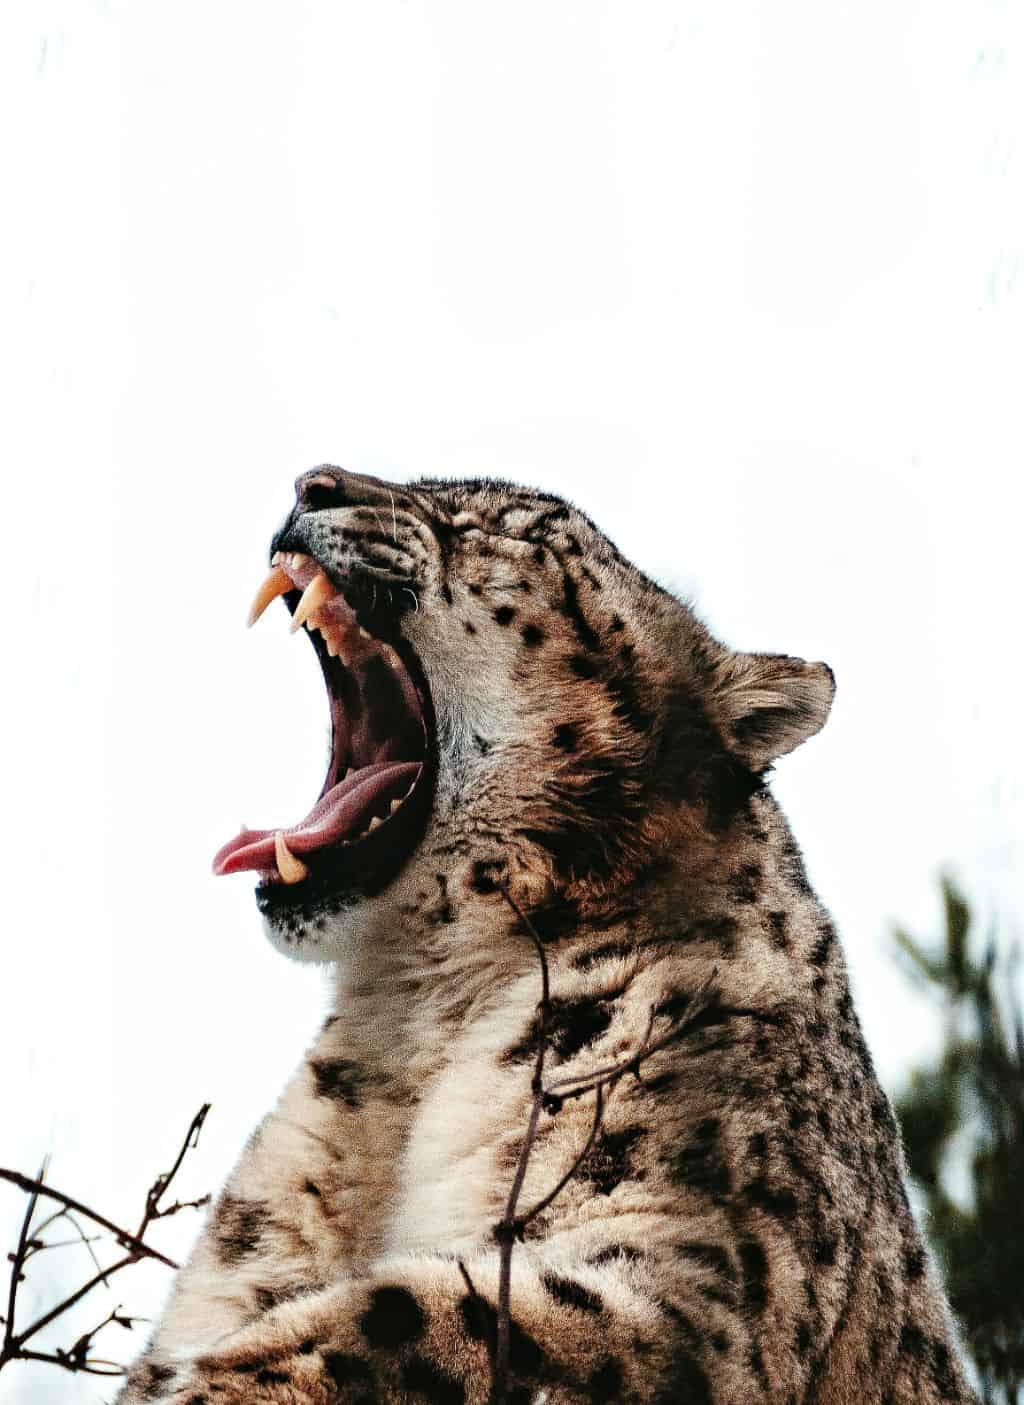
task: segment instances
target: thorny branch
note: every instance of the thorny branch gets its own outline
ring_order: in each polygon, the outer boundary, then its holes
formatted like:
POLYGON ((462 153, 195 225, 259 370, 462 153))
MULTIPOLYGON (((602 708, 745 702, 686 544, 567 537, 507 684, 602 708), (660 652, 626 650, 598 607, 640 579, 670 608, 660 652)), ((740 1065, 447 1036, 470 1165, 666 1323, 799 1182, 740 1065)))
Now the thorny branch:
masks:
MULTIPOLYGON (((504 1405, 507 1399, 511 1336, 511 1267, 514 1244, 523 1239, 525 1228, 547 1209, 575 1176, 593 1148, 601 1129, 607 1096, 627 1074, 639 1079, 642 1063, 676 1040, 707 1005, 716 967, 696 992, 682 1017, 661 1037, 652 1039, 656 1011, 652 1007, 644 1037, 634 1052, 624 1059, 581 1075, 567 1075, 549 1082, 543 1080, 550 1015, 550 974, 544 946, 533 924, 505 888, 501 889, 503 896, 521 922, 536 949, 541 968, 542 994, 538 1008, 536 1060, 531 1085, 533 1099, 523 1142, 502 1220, 494 1228, 494 1237, 499 1246, 499 1276, 495 1339, 486 1334, 491 1360, 491 1388, 489 1405, 504 1405), (588 1137, 567 1171, 551 1190, 525 1212, 519 1213, 519 1200, 536 1138, 541 1112, 556 1116, 566 1102, 591 1093, 595 1094, 594 1115, 588 1137)), ((487 1321, 487 1305, 475 1287, 461 1258, 457 1266, 473 1300, 477 1303, 483 1324, 487 1321)))
POLYGON ((64 1315, 101 1283, 109 1287, 109 1279, 121 1270, 146 1258, 176 1269, 179 1265, 144 1240, 152 1222, 207 1203, 209 1196, 161 1207, 161 1201, 177 1174, 188 1151, 195 1147, 211 1105, 205 1103, 193 1118, 170 1171, 159 1174, 147 1192, 143 1214, 138 1228, 133 1234, 85 1204, 46 1183, 47 1160, 35 1178, 0 1166, 0 1179, 12 1183, 30 1196, 15 1249, 8 1257, 12 1264, 0 1358, 0 1370, 11 1361, 28 1360, 50 1363, 74 1373, 114 1376, 124 1374, 120 1364, 92 1355, 93 1342, 100 1331, 112 1323, 130 1331, 138 1319, 123 1315, 119 1306, 66 1349, 58 1347, 51 1352, 36 1350, 25 1345, 41 1330, 64 1315), (19 1331, 16 1321, 18 1291, 30 1259, 39 1252, 81 1243, 88 1249, 96 1271, 84 1283, 19 1331), (122 1257, 103 1269, 91 1245, 104 1236, 87 1236, 75 1216, 87 1219, 111 1236, 116 1246, 125 1251, 122 1257), (53 1241, 41 1237, 53 1224, 65 1218, 76 1229, 77 1239, 53 1241), (61 1207, 33 1227, 33 1222, 40 1197, 54 1201, 61 1207))

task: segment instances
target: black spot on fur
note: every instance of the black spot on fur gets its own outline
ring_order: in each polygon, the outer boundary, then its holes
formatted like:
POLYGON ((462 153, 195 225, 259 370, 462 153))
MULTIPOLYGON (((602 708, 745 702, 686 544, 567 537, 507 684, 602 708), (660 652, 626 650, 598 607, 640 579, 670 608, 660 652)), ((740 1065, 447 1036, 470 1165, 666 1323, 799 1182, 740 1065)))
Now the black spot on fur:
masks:
POLYGON ((482 596, 482 586, 477 583, 471 583, 468 588, 470 593, 475 596, 482 596))
POLYGON ((492 611, 492 616, 496 623, 502 626, 506 626, 514 619, 516 612, 514 607, 507 605, 503 605, 492 611))
POLYGON ((284 1384, 289 1383, 290 1377, 288 1373, 265 1367, 257 1372, 254 1379, 259 1385, 284 1384))
POLYGON ((923 1363, 926 1357, 927 1339, 919 1327, 914 1322, 904 1322, 899 1339, 898 1350, 900 1356, 912 1359, 916 1362, 923 1363))
POLYGON ((676 1350, 669 1371, 654 1400, 654 1405, 697 1405, 713 1405, 714 1398, 708 1377, 695 1356, 686 1351, 676 1350))
POLYGON ((314 1077, 317 1095, 334 1100, 352 1109, 358 1109, 362 1103, 362 1089, 366 1079, 365 1071, 358 1065, 350 1061, 339 1059, 323 1060, 315 1059, 310 1061, 310 1067, 314 1077))
POLYGON ((469 635, 476 635, 477 631, 475 626, 471 621, 467 620, 463 622, 465 632, 469 635))
POLYGON ((554 746, 560 750, 568 752, 576 750, 579 744, 579 732, 577 726, 571 723, 562 723, 555 727, 552 740, 554 746))
POLYGON ((786 1188, 769 1185, 767 1178, 758 1178, 747 1185, 744 1190, 744 1196, 749 1204, 781 1220, 791 1219, 797 1211, 797 1200, 792 1191, 786 1188))
POLYGON ((940 1338, 933 1338, 931 1342, 932 1358, 932 1375, 941 1398, 945 1400, 953 1400, 956 1394, 956 1375, 948 1346, 940 1338))
POLYGON ((744 1303, 754 1312, 762 1312, 767 1302, 768 1263, 763 1248, 756 1240, 750 1239, 740 1243, 738 1251, 742 1275, 744 1303))
POLYGON ((721 1246, 699 1241, 685 1241, 678 1246, 678 1252, 684 1258, 709 1269, 728 1282, 736 1282, 736 1270, 729 1252, 721 1246))
POLYGON ((836 932, 831 922, 826 921, 820 926, 818 938, 810 954, 809 959, 812 965, 821 968, 827 964, 831 951, 836 939, 836 932))
POLYGON ((266 1204, 225 1194, 215 1212, 214 1235, 221 1259, 227 1264, 235 1266, 257 1251, 262 1233, 269 1224, 270 1218, 266 1204))
POLYGON ((462 1405, 465 1400, 465 1389, 462 1383, 451 1377, 420 1355, 414 1353, 402 1368, 402 1382, 407 1389, 424 1396, 436 1405, 462 1405))
POLYGON ((635 681, 629 671, 620 671, 613 674, 606 679, 605 687, 613 701, 613 714, 638 734, 645 735, 652 729, 653 721, 651 714, 640 702, 635 681))
POLYGON ((749 1357, 751 1368, 757 1377, 763 1391, 767 1397, 770 1390, 770 1383, 763 1357, 760 1341, 755 1341, 751 1347, 749 1357))
POLYGON ((265 1313, 283 1302, 291 1300, 306 1291, 305 1285, 297 1284, 290 1285, 260 1286, 253 1287, 253 1295, 258 1307, 265 1313))
POLYGON ((149 1363, 144 1369, 138 1388, 144 1399, 155 1399, 158 1395, 163 1393, 163 1388, 174 1379, 176 1372, 173 1367, 156 1363, 149 1363))
POLYGON ((780 950, 786 949, 789 945, 789 938, 787 928, 788 923, 787 914, 783 911, 772 911, 767 914, 772 944, 780 950))
POLYGON ((631 1158, 632 1149, 645 1136, 645 1129, 634 1125, 617 1132, 603 1131, 580 1168, 580 1174, 589 1180, 598 1194, 608 1196, 623 1181, 633 1178, 633 1170, 631 1158))
POLYGON ((579 952, 572 957, 571 964, 574 969, 581 971, 587 971, 603 960, 611 958, 627 958, 636 954, 638 945, 629 939, 620 941, 612 941, 579 952))
MULTIPOLYGON (((467 1294, 460 1300, 458 1307, 465 1333, 471 1340, 486 1342, 492 1349, 497 1337, 497 1315, 493 1306, 484 1298, 467 1294)), ((513 1319, 510 1324, 510 1362, 514 1371, 523 1375, 531 1375, 538 1372, 544 1360, 544 1353, 536 1341, 513 1319)))
MULTIPOLYGON (((555 998, 550 1001, 547 1028, 547 1044, 559 1053, 563 1061, 568 1061, 605 1032, 612 1021, 611 997, 586 996, 573 1001, 555 998)), ((509 1064, 530 1058, 536 1053, 539 1034, 539 1015, 535 1015, 523 1037, 502 1055, 502 1064, 509 1064)))
POLYGON ((526 646, 532 648, 538 647, 544 642, 545 636, 543 629, 537 625, 532 623, 528 623, 521 629, 521 638, 526 646))
POLYGON ((603 1311, 604 1305, 599 1295, 587 1289, 575 1281, 550 1273, 542 1275, 542 1282, 547 1292, 559 1303, 588 1313, 599 1314, 603 1311))
POLYGON ((694 1140, 674 1151, 669 1160, 670 1173, 676 1184, 711 1196, 715 1203, 722 1203, 732 1190, 732 1171, 723 1156, 719 1142, 720 1124, 717 1118, 705 1118, 694 1128, 694 1140))
POLYGON ((679 1082, 679 1074, 670 1070, 652 1077, 642 1076, 641 1081, 643 1089, 646 1094, 655 1096, 677 1089, 679 1082))
POLYGON ((488 755, 491 749, 491 743, 478 734, 474 733, 473 738, 474 744, 479 752, 483 755, 488 755))
POLYGON ((811 1240, 812 1255, 816 1263, 824 1267, 830 1267, 835 1264, 838 1246, 838 1242, 835 1236, 828 1231, 824 1223, 819 1223, 816 1228, 811 1240))
POLYGON ((369 1307, 360 1320, 360 1329, 372 1347, 379 1349, 394 1349, 418 1338, 425 1328, 425 1315, 413 1294, 403 1287, 381 1287, 372 1292, 369 1307))
POLYGON ((576 653, 568 657, 567 664, 571 672, 578 678, 584 680, 591 680, 597 675, 598 665, 586 654, 576 653))
POLYGON ((331 1381, 339 1387, 351 1384, 373 1384, 373 1373, 367 1361, 361 1357, 340 1352, 331 1352, 324 1355, 324 1371, 331 1381))
POLYGON ((565 935, 575 933, 580 926, 579 904, 557 893, 551 900, 533 909, 530 916, 535 932, 545 944, 556 941, 565 935))
POLYGON ((588 1400, 595 1402, 615 1402, 623 1399, 623 1374, 620 1362, 610 1356, 592 1372, 586 1384, 586 1395, 588 1400))
POLYGON ((441 590, 442 597, 446 604, 451 605, 453 602, 453 597, 452 592, 448 584, 444 583, 441 590))
POLYGON ((469 883, 474 892, 484 895, 491 894, 498 890, 500 882, 504 875, 504 867, 498 860, 478 860, 474 863, 469 883))
POLYGON ((905 1245, 903 1256, 905 1274, 910 1282, 918 1281, 924 1274, 926 1267, 926 1256, 923 1248, 918 1245, 905 1245))
POLYGON ((598 1266, 611 1262, 621 1261, 638 1262, 644 1258, 643 1252, 630 1245, 613 1244, 606 1247, 597 1253, 589 1256, 586 1261, 589 1265, 598 1266))
POLYGON ((761 866, 753 862, 744 865, 730 877, 728 887, 730 895, 737 903, 748 904, 755 902, 758 896, 762 874, 761 866))

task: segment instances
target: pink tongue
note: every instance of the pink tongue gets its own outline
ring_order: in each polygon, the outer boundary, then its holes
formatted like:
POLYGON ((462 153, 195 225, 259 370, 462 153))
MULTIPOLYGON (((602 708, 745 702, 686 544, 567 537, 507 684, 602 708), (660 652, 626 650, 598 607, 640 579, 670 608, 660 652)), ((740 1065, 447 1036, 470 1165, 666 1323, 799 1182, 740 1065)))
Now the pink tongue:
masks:
MULTIPOLYGON (((421 762, 377 763, 361 768, 327 792, 300 823, 283 831, 289 850, 297 855, 309 854, 346 838, 360 835, 374 816, 386 818, 391 801, 405 796, 420 773, 421 762)), ((276 869, 274 837, 276 830, 245 830, 223 846, 214 857, 213 870, 217 876, 247 870, 272 870, 276 869)))

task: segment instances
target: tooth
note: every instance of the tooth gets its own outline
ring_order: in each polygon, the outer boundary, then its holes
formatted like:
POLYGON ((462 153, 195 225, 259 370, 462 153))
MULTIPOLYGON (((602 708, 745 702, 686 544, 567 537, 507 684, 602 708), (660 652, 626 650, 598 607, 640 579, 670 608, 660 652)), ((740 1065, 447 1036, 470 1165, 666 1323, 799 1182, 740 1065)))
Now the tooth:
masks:
POLYGON ((259 618, 273 600, 293 589, 293 584, 286 572, 279 567, 274 567, 261 585, 253 601, 247 620, 247 626, 251 627, 259 618))
POLYGON ((303 880, 308 876, 308 867, 289 850, 282 831, 275 832, 275 858, 278 870, 284 883, 291 885, 303 880))
POLYGON ((372 636, 364 627, 360 626, 358 632, 361 637, 366 640, 371 640, 372 636))
POLYGON ((309 561, 310 557, 306 554, 296 552, 292 554, 291 563, 293 569, 299 569, 309 561))
POLYGON ((390 814, 394 814, 401 806, 403 802, 398 798, 394 798, 390 804, 390 814))
POLYGON ((275 566, 282 562, 282 554, 280 551, 276 551, 271 558, 271 565, 275 566))
POLYGON ((337 593, 334 587, 322 572, 318 572, 303 592, 292 618, 291 631, 296 632, 309 617, 316 612, 337 593))
POLYGON ((374 816, 371 820, 366 831, 371 832, 381 825, 384 821, 379 817, 374 816))
POLYGON ((401 660, 395 649, 385 643, 380 646, 383 653, 389 665, 392 669, 398 671, 401 667, 401 660))

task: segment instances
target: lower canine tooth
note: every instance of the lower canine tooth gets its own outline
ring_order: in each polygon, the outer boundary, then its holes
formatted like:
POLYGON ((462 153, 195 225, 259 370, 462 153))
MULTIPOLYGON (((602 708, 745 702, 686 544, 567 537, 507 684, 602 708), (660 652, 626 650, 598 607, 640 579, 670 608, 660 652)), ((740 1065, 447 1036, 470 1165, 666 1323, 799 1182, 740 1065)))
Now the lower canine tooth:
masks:
POLYGON ((381 825, 384 821, 379 817, 375 816, 371 820, 368 826, 367 832, 371 832, 381 825))
POLYGON ((289 850, 282 832, 278 830, 275 834, 275 859, 279 873, 285 884, 294 884, 303 880, 308 876, 308 867, 289 850))
POLYGON ((390 802, 390 814, 394 814, 399 809, 403 803, 401 799, 395 798, 390 802))

